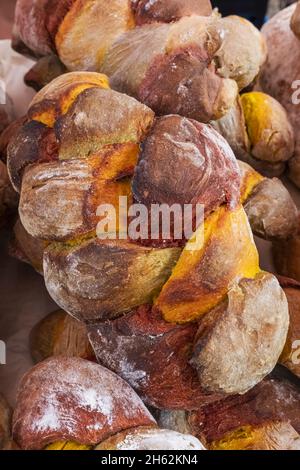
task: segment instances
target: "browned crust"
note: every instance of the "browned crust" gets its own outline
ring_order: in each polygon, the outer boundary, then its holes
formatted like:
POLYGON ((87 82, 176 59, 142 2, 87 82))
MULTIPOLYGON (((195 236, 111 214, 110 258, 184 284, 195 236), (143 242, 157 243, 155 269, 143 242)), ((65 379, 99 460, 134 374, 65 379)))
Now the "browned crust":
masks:
POLYGON ((237 93, 237 85, 229 80, 225 80, 216 74, 213 64, 209 65, 211 58, 206 50, 195 45, 189 45, 189 47, 174 50, 168 54, 157 56, 150 65, 137 93, 138 99, 147 105, 159 115, 163 115, 175 113, 206 123, 219 118, 229 110, 233 104, 237 93), (223 100, 223 110, 220 101, 223 100), (160 79, 156 80, 159 75, 160 79))
POLYGON ((0 138, 0 158, 5 164, 7 161, 7 148, 10 141, 17 135, 19 130, 27 121, 27 116, 24 116, 14 121, 1 133, 0 138))
POLYGON ((135 13, 135 18, 137 25, 148 24, 154 22, 164 22, 166 23, 175 21, 185 16, 197 15, 202 16, 209 16, 212 12, 212 8, 210 0, 158 0, 150 4, 149 0, 139 0, 135 1, 131 1, 133 9, 135 13))
POLYGON ((144 137, 151 127, 154 119, 154 113, 148 108, 134 99, 130 97, 111 90, 106 90, 99 88, 89 88, 81 93, 77 98, 67 113, 56 122, 55 129, 57 137, 60 143, 60 150, 59 155, 61 159, 74 158, 84 158, 91 155, 95 155, 105 145, 128 142, 139 143, 144 137), (94 105, 98 102, 100 106, 94 105), (107 118, 103 119, 104 114, 107 118))
POLYGON ((4 397, 0 394, 0 450, 2 450, 8 445, 9 441, 11 438, 11 427, 12 411, 9 405, 4 397))
POLYGON ((22 177, 24 169, 30 164, 41 162, 45 162, 57 159, 58 153, 57 141, 53 130, 40 122, 34 121, 29 121, 19 128, 12 138, 10 140, 7 151, 8 153, 8 168, 12 183, 14 187, 19 192, 21 188, 22 177))
POLYGON ((92 362, 77 358, 60 357, 51 358, 37 365, 24 376, 20 384, 17 399, 17 403, 13 418, 13 437, 22 449, 42 449, 48 444, 63 440, 73 441, 87 445, 94 445, 114 434, 126 429, 138 426, 150 426, 156 423, 141 401, 128 384, 111 372, 92 362))
POLYGON ((290 323, 287 340, 285 346, 285 347, 279 360, 280 363, 287 368, 294 374, 300 378, 300 365, 299 361, 300 355, 300 289, 300 283, 292 279, 281 276, 277 276, 287 298, 289 306, 290 323))
POLYGON ((247 200, 244 207, 250 222, 253 232, 258 236, 268 240, 285 239, 292 237, 297 233, 298 227, 298 209, 289 192, 279 179, 275 178, 271 179, 265 179, 256 186, 247 200))
POLYGON ((276 269, 279 274, 283 276, 288 277, 300 282, 300 232, 298 229, 298 233, 292 237, 286 240, 278 240, 273 243, 272 251, 276 269))
POLYGON ((261 273, 254 279, 245 279, 229 290, 227 302, 219 306, 204 317, 200 324, 195 340, 194 352, 191 364, 198 370, 199 380, 203 387, 209 391, 218 391, 229 394, 238 393, 244 393, 252 388, 274 369, 286 341, 289 321, 287 300, 276 278, 272 274, 261 273), (272 296, 272 308, 270 304, 270 296, 272 296))
POLYGON ((34 89, 34 90, 39 91, 54 79, 63 74, 67 72, 66 68, 61 62, 57 56, 53 54, 54 55, 49 55, 42 58, 25 74, 24 80, 26 84, 34 89))
POLYGON ((54 47, 45 26, 45 22, 48 14, 46 10, 47 4, 49 0, 41 0, 37 1, 33 0, 18 0, 16 5, 14 29, 13 37, 14 37, 12 45, 19 52, 36 57, 40 57, 46 54, 51 53, 54 47))
POLYGON ((52 40, 53 44, 55 44, 55 38, 59 28, 65 17, 77 0, 47 0, 45 8, 46 15, 45 22, 45 26, 52 40))
POLYGON ((158 294, 169 276, 180 255, 181 249, 175 248, 156 250, 123 240, 102 240, 95 237, 81 239, 65 244, 53 244, 49 246, 44 255, 44 273, 47 287, 51 295, 63 309, 71 313, 80 320, 86 322, 103 321, 117 317, 144 303, 152 302, 154 297, 158 294))
POLYGON ((158 118, 144 142, 139 162, 136 168, 133 183, 133 194, 136 201, 146 205, 150 210, 151 204, 180 204, 183 208, 185 204, 203 204, 206 215, 224 203, 231 207, 235 207, 239 201, 240 193, 240 174, 236 160, 230 148, 219 134, 209 126, 175 115, 158 118))
POLYGON ((190 413, 188 419, 191 433, 195 435, 201 440, 209 443, 221 439, 226 433, 243 426, 258 426, 269 420, 289 421, 299 434, 300 428, 300 395, 298 387, 284 379, 268 378, 244 395, 229 397, 222 401, 210 404, 197 411, 190 413))
POLYGON ((33 237, 27 233, 19 218, 15 224, 13 231, 13 236, 10 242, 9 251, 12 256, 21 261, 30 264, 38 273, 43 274, 43 253, 47 246, 48 242, 33 237))
POLYGON ((207 394, 201 387, 196 372, 189 364, 192 353, 193 342, 197 329, 197 324, 192 323, 185 326, 179 326, 165 322, 156 310, 147 305, 138 308, 131 313, 111 322, 100 323, 89 327, 89 336, 99 362, 110 368, 130 383, 148 404, 161 409, 196 409, 207 403, 220 399, 221 395, 207 394))

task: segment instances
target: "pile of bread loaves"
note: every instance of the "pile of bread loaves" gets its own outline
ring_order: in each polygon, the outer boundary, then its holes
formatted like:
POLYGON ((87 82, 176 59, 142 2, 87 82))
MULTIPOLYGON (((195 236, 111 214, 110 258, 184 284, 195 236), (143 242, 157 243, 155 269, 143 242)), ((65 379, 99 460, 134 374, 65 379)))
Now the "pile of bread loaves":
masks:
POLYGON ((17 0, 13 44, 14 48, 39 60, 24 79, 38 91, 24 117, 8 126, 0 138, 0 153, 7 166, 12 186, 19 195, 18 216, 11 251, 43 275, 48 291, 62 310, 52 313, 33 329, 30 340, 32 355, 37 365, 22 379, 12 420, 6 402, 0 402, 0 444, 4 448, 72 450, 200 449, 300 449, 300 361, 294 346, 300 342, 300 242, 298 209, 279 177, 285 173, 300 188, 300 132, 298 128, 298 104, 292 104, 292 71, 296 80, 300 51, 300 7, 293 5, 276 16, 260 31, 238 16, 222 17, 207 0, 17 0), (204 205, 204 219, 193 236, 142 238, 99 236, 97 208, 105 203, 118 209, 119 196, 127 196, 129 203, 144 204, 150 215, 154 205, 204 205), (272 241, 280 277, 262 270, 253 235, 272 241), (286 369, 287 378, 277 371, 286 369))

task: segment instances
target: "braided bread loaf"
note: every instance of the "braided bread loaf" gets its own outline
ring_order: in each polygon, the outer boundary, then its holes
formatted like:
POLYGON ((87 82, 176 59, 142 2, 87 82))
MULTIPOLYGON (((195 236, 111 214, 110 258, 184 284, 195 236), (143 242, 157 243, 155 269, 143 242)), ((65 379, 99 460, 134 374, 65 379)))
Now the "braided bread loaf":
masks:
POLYGON ((235 157, 225 140, 209 126, 175 115, 155 119, 154 112, 134 99, 109 89, 106 77, 95 73, 74 72, 58 78, 36 95, 28 112, 28 119, 8 147, 8 166, 13 184, 20 193, 20 217, 25 229, 31 237, 48 241, 43 258, 43 269, 47 288, 56 302, 69 313, 88 324, 92 344, 99 361, 122 376, 140 393, 147 403, 163 408, 194 409, 225 394, 245 393, 273 369, 284 347, 288 328, 288 308, 286 298, 275 277, 260 270, 258 255, 242 203, 250 199, 253 189, 265 184, 263 178, 248 167, 241 187, 241 173, 235 157), (118 210, 119 195, 149 208, 150 215, 154 203, 171 205, 203 204, 205 220, 188 241, 185 237, 149 237, 147 233, 136 240, 121 236, 123 228, 119 226, 112 238, 103 239, 101 230, 97 229, 99 204, 110 204, 118 210))
MULTIPOLYGON (((8 175, 6 165, 1 161, 2 145, 2 137, 1 136, 0 146, 0 226, 6 223, 8 215, 12 212, 16 210, 17 204, 17 197, 15 192, 12 188, 8 175)), ((0 85, 0 136, 4 133, 6 129, 14 118, 13 106, 12 101, 9 96, 5 95, 5 103, 2 102, 3 98, 2 94, 3 92, 0 85)))
POLYGON ((247 21, 234 16, 223 18, 212 12, 210 0, 161 0, 154 2, 142 0, 87 0, 45 0, 38 2, 31 0, 18 0, 16 9, 13 46, 20 52, 29 52, 38 57, 56 53, 69 71, 87 70, 105 73, 110 77, 112 88, 130 95, 149 106, 158 114, 176 113, 204 122, 221 117, 231 108, 240 89, 245 88, 255 79, 266 56, 265 44, 258 30, 247 21))
POLYGON ((194 437, 180 434, 176 432, 158 429, 154 419, 139 398, 126 382, 101 366, 82 359, 74 358, 58 357, 42 362, 36 366, 25 375, 20 384, 17 400, 17 404, 13 418, 13 437, 22 449, 72 450, 89 450, 99 444, 99 449, 132 450, 162 449, 167 450, 200 450, 204 449, 200 442, 194 437))

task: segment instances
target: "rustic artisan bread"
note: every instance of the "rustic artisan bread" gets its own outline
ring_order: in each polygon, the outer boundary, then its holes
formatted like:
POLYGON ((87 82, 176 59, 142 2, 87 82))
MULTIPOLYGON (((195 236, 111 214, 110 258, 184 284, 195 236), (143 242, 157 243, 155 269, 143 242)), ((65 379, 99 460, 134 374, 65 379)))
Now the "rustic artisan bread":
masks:
POLYGON ((298 231, 298 223, 299 213, 296 205, 289 192, 283 184, 278 178, 267 178, 263 177, 245 162, 239 161, 239 166, 242 180, 241 189, 241 198, 253 232, 257 236, 264 239, 276 241, 284 243, 292 237, 296 235, 298 231))
POLYGON ((296 144, 294 157, 289 161, 289 175, 293 182, 298 186, 300 185, 300 147, 299 124, 299 96, 297 82, 299 78, 300 48, 300 41, 291 29, 291 21, 293 16, 292 28, 297 29, 298 8, 296 2, 280 12, 276 15, 263 27, 262 32, 267 42, 268 50, 268 59, 261 71, 259 85, 260 89, 268 93, 280 102, 286 110, 290 121, 293 126, 296 140, 296 144))
POLYGON ((209 0, 199 1, 162 0, 154 2, 119 0, 110 1, 102 0, 63 0, 44 0, 38 3, 32 0, 18 0, 16 9, 13 46, 19 51, 41 57, 56 54, 69 71, 86 70, 109 74, 113 88, 131 95, 148 105, 158 114, 176 113, 205 122, 222 117, 232 106, 239 91, 254 81, 266 56, 265 44, 258 30, 247 21, 235 16, 222 18, 213 11, 209 0))
MULTIPOLYGON (((176 442, 181 450, 199 450, 204 448, 196 438, 158 430, 154 419, 138 397, 128 384, 111 372, 92 362, 77 358, 68 358, 63 356, 49 359, 37 365, 24 376, 20 384, 17 399, 17 403, 13 417, 13 436, 22 449, 89 450, 107 439, 115 439, 120 443, 122 439, 121 433, 132 434, 136 450, 148 448, 155 450, 159 444, 158 448, 173 449, 176 442)), ((126 436, 122 445, 119 450, 126 448, 126 436)), ((109 444, 104 444, 105 449, 109 444)))
POLYGON ((299 443, 300 421, 299 388, 288 380, 275 376, 267 378, 250 391, 244 395, 230 397, 220 401, 203 406, 201 409, 189 412, 181 410, 174 411, 166 410, 161 411, 157 417, 159 425, 165 428, 197 436, 211 450, 299 450, 300 442, 299 443))
POLYGON ((41 239, 37 239, 32 236, 27 232, 19 219, 17 219, 12 231, 11 239, 9 245, 9 252, 11 256, 21 261, 31 265, 39 274, 43 275, 43 254, 45 249, 49 243, 41 239))
POLYGON ((50 357, 63 355, 69 357, 78 357, 89 360, 95 360, 94 354, 88 339, 87 330, 85 325, 72 317, 62 310, 58 310, 49 314, 38 323, 34 327, 31 331, 29 340, 30 344, 30 349, 31 355, 35 363, 40 362, 50 357))
POLYGON ((276 100, 267 94, 262 92, 252 91, 241 95, 236 101, 234 105, 225 116, 218 120, 210 122, 214 128, 220 132, 230 145, 235 153, 236 157, 249 164, 266 176, 279 176, 285 171, 288 161, 293 157, 295 148, 295 140, 294 131, 286 112, 282 105, 276 100))
POLYGON ((273 246, 273 256, 276 269, 279 274, 296 280, 300 282, 300 220, 298 217, 297 224, 297 232, 292 236, 284 240, 278 240, 274 241, 273 246))
POLYGON ((211 121, 231 145, 238 158, 242 158, 267 176, 278 176, 284 172, 287 162, 294 154, 294 137, 292 128, 282 107, 277 101, 265 94, 254 92, 242 95, 242 108, 237 94, 253 82, 266 58, 266 47, 262 35, 250 22, 236 16, 222 17, 212 10, 210 1, 161 0, 156 2, 115 0, 108 3, 104 0, 74 1, 48 0, 38 4, 32 0, 18 0, 16 10, 14 47, 23 49, 25 44, 36 57, 42 57, 25 78, 26 82, 38 90, 57 76, 69 70, 93 70, 107 74, 110 78, 112 88, 135 97, 161 115, 175 113, 204 122, 211 121))
POLYGON ((3 450, 8 447, 11 440, 11 425, 12 411, 10 407, 4 397, 0 394, 0 450, 3 450))
POLYGON ((279 277, 280 283, 286 295, 289 305, 290 323, 288 335, 285 347, 279 360, 280 363, 298 377, 300 377, 300 283, 291 279, 283 277, 279 277))
MULTIPOLYGON (((275 277, 260 270, 258 255, 243 204, 250 197, 256 182, 261 183, 262 177, 254 172, 254 176, 243 180, 238 163, 226 141, 210 126, 175 115, 156 118, 151 110, 134 99, 109 89, 106 77, 92 72, 73 72, 57 78, 37 94, 29 109, 26 121, 8 147, 8 167, 13 184, 20 193, 20 218, 25 230, 34 239, 47 241, 43 259, 43 270, 47 288, 60 307, 88 325, 90 337, 98 360, 127 380, 149 404, 164 408, 194 409, 225 394, 244 393, 258 383, 274 368, 285 344, 289 321, 287 300, 275 277), (99 219, 96 214, 99 204, 111 204, 118 210, 119 196, 127 196, 129 200, 144 205, 151 212, 153 203, 172 205, 203 204, 205 219, 191 238, 179 237, 171 229, 171 237, 165 238, 162 234, 153 240, 148 232, 137 239, 103 239, 97 229, 99 219), (211 349, 215 349, 214 362, 210 359, 211 349), (227 344, 226 356, 222 344, 227 344), (196 236, 203 231, 204 238, 196 236)), ((116 234, 123 233, 120 225, 116 234)))

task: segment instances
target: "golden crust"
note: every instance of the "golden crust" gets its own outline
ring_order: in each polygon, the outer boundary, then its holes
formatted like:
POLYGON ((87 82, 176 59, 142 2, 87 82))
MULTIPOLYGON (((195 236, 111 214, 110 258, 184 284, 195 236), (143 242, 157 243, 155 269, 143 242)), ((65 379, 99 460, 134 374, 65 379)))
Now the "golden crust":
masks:
POLYGON ((187 244, 170 278, 163 288, 155 303, 156 307, 160 310, 165 320, 170 322, 185 323, 199 318, 216 306, 225 298, 229 288, 235 281, 244 277, 253 279, 259 271, 258 255, 245 212, 241 207, 231 210, 223 206, 207 218, 203 226, 198 227, 196 234, 187 244), (204 238, 199 237, 202 230, 204 238))
POLYGON ((67 66, 69 70, 86 70, 97 71, 99 70, 105 54, 110 45, 122 34, 135 26, 134 18, 129 1, 117 0, 111 0, 108 2, 105 0, 77 0, 72 6, 60 25, 55 40, 56 47, 61 60, 67 66))
POLYGON ((52 356, 80 357, 84 359, 94 360, 94 355, 88 339, 87 332, 85 325, 79 322, 62 310, 59 310, 48 315, 33 328, 30 334, 30 348, 32 357, 35 363, 40 362, 52 356))
POLYGON ((69 358, 61 356, 49 359, 37 365, 26 374, 21 381, 18 393, 17 403, 13 418, 13 436, 22 449, 42 449, 49 444, 59 441, 69 441, 76 442, 86 445, 95 445, 111 435, 123 430, 138 426, 148 426, 155 425, 155 421, 133 390, 121 379, 111 372, 97 364, 78 358, 69 358))
POLYGON ((258 29, 254 27, 252 23, 243 18, 234 15, 215 20, 219 34, 223 37, 222 45, 215 55, 215 60, 217 67, 217 71, 219 75, 226 78, 230 78, 236 81, 240 90, 244 89, 252 83, 257 76, 261 67, 266 60, 267 50, 264 38, 258 29), (237 36, 239 39, 237 42, 237 36))
POLYGON ((179 248, 153 249, 123 240, 102 240, 97 237, 68 244, 54 244, 49 246, 44 255, 44 273, 47 287, 50 293, 60 306, 80 320, 87 321, 105 320, 116 317, 135 307, 152 301, 158 293, 170 275, 173 268, 177 261, 181 251, 179 248))
POLYGON ((194 353, 191 362, 198 372, 200 382, 203 388, 211 392, 220 392, 229 394, 246 392, 252 388, 258 383, 275 367, 286 341, 289 322, 288 307, 286 298, 277 280, 273 275, 266 273, 261 273, 254 279, 244 279, 229 289, 226 302, 207 314, 200 322, 199 329, 195 339, 194 353))

